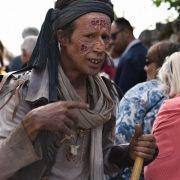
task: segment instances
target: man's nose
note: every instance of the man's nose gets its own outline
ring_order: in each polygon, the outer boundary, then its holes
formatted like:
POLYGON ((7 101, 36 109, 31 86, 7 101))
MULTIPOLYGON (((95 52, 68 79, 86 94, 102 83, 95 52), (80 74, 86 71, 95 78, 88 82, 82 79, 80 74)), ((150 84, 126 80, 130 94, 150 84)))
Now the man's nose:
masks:
POLYGON ((95 42, 94 47, 94 51, 99 52, 104 52, 106 48, 106 46, 103 39, 101 38, 100 38, 95 42))
POLYGON ((111 37, 110 36, 109 43, 111 45, 113 45, 115 40, 111 37))

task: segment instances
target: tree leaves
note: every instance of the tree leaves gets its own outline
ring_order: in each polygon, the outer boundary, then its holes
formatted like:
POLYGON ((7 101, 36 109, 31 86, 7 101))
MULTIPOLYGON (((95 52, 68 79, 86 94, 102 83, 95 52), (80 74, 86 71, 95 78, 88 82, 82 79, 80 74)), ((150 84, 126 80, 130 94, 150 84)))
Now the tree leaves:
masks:
POLYGON ((174 8, 180 15, 180 0, 152 0, 154 4, 158 7, 163 3, 168 3, 169 4, 169 8, 167 9, 171 9, 174 8))

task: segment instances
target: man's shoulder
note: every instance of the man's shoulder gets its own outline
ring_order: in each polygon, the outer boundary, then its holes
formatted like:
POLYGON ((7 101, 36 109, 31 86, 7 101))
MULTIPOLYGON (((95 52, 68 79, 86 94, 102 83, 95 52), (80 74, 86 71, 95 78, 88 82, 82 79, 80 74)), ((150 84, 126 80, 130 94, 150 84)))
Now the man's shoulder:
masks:
POLYGON ((2 80, 0 84, 0 110, 14 97, 18 98, 18 99, 26 96, 27 84, 29 80, 30 71, 25 71, 27 72, 12 72, 5 75, 2 80))
POLYGON ((2 80, 0 84, 0 98, 11 92, 19 86, 20 86, 25 83, 28 82, 30 75, 31 71, 20 71, 16 72, 12 72, 8 73, 2 77, 2 80))
POLYGON ((127 62, 131 63, 135 63, 137 66, 139 64, 141 66, 143 65, 143 67, 146 59, 147 50, 143 48, 139 47, 137 46, 139 45, 136 45, 131 48, 129 50, 124 57, 126 64, 127 62), (138 64, 136 64, 137 62, 138 64))
POLYGON ((147 48, 140 42, 136 44, 129 49, 128 53, 133 56, 134 55, 142 55, 140 54, 145 55, 146 55, 147 51, 147 48))
POLYGON ((132 47, 136 49, 142 49, 147 51, 147 49, 145 45, 140 41, 133 46, 132 47))

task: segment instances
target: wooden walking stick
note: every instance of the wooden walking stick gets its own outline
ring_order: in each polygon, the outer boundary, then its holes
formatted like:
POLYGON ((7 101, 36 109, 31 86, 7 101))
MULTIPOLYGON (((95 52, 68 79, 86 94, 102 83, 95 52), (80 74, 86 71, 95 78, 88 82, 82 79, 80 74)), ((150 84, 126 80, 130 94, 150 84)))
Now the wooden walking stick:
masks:
MULTIPOLYGON (((133 180, 139 180, 141 173, 143 165, 143 163, 144 159, 140 157, 136 156, 132 172, 131 177, 130 179, 133 180)), ((142 135, 142 131, 141 126, 140 124, 136 124, 135 127, 135 134, 132 140, 134 140, 140 136, 142 135)))

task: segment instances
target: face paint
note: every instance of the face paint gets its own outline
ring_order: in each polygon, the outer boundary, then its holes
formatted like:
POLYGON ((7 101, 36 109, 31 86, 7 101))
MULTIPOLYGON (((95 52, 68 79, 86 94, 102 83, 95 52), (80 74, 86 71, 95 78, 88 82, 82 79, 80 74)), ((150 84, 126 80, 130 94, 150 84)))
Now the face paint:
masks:
POLYGON ((87 52, 88 51, 88 47, 87 44, 81 44, 81 49, 80 50, 83 54, 87 52))
POLYGON ((84 77, 85 74, 94 75, 92 74, 97 74, 101 69, 103 64, 106 57, 106 52, 105 54, 106 49, 108 46, 108 38, 105 38, 110 36, 110 31, 111 23, 110 19, 107 15, 100 13, 89 13, 87 14, 82 16, 78 19, 76 21, 75 29, 71 37, 71 41, 66 45, 65 56, 67 53, 67 59, 69 59, 69 61, 67 60, 62 63, 66 63, 65 67, 68 67, 68 72, 70 68, 71 69, 84 77))
POLYGON ((95 29, 97 29, 95 30, 104 28, 107 29, 109 31, 110 31, 110 27, 111 23, 110 20, 105 19, 100 17, 95 17, 97 18, 93 18, 91 22, 90 27, 95 29))
POLYGON ((84 27, 84 32, 82 32, 82 34, 86 34, 87 32, 87 37, 83 38, 85 37, 79 39, 80 49, 80 51, 82 54, 83 55, 93 51, 93 47, 95 46, 99 46, 99 43, 103 43, 105 45, 105 49, 107 49, 109 46, 109 36, 111 25, 110 19, 103 16, 96 17, 91 19, 91 21, 86 25, 88 26, 84 27), (102 30, 103 32, 100 38, 102 40, 96 40, 96 34, 101 32, 102 30))

